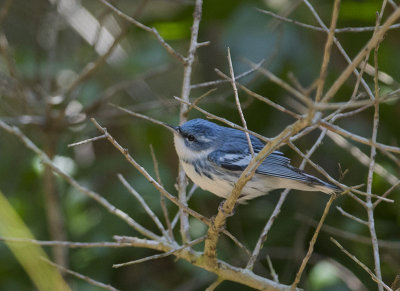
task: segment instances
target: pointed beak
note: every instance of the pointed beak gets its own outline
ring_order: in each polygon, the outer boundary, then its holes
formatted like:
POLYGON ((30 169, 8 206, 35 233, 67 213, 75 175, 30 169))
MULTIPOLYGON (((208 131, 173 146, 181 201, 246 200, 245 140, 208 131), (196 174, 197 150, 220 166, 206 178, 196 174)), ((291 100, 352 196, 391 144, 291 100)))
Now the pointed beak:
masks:
POLYGON ((164 127, 168 129, 169 130, 174 133, 178 133, 179 126, 173 126, 169 124, 165 123, 163 123, 164 127))

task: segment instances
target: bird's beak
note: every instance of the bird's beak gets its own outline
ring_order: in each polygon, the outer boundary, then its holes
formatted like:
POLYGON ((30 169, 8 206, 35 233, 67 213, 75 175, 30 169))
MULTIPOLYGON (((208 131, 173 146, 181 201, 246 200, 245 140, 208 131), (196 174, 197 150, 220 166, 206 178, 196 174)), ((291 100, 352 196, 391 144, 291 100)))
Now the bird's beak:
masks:
POLYGON ((168 129, 169 130, 174 133, 178 133, 179 126, 173 126, 166 123, 163 123, 164 127, 168 129))

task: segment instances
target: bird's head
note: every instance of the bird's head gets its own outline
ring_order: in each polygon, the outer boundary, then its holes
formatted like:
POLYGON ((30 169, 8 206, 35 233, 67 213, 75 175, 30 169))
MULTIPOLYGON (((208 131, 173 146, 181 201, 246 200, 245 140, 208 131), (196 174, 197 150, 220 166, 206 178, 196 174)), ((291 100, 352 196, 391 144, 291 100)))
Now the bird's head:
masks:
POLYGON ((218 146, 221 141, 220 132, 220 126, 206 120, 202 119, 194 119, 187 122, 180 126, 174 127, 175 126, 170 126, 174 134, 174 140, 176 149, 178 154, 180 158, 189 159, 189 160, 201 155, 207 155, 218 146))

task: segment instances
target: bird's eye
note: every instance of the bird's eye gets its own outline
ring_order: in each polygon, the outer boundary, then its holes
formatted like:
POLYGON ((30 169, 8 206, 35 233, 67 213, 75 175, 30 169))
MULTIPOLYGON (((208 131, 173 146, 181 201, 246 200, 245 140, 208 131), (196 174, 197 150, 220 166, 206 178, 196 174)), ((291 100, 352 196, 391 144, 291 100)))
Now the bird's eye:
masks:
POLYGON ((195 138, 193 135, 188 135, 187 137, 188 141, 192 142, 193 140, 194 142, 195 138))

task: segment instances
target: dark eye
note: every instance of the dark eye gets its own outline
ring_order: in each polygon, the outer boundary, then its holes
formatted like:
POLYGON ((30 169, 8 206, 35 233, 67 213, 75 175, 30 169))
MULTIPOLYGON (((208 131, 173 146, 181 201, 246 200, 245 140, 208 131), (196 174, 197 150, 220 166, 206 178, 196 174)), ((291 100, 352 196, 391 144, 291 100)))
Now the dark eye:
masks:
POLYGON ((187 137, 188 141, 192 141, 191 142, 195 140, 195 137, 192 135, 188 135, 187 137))

